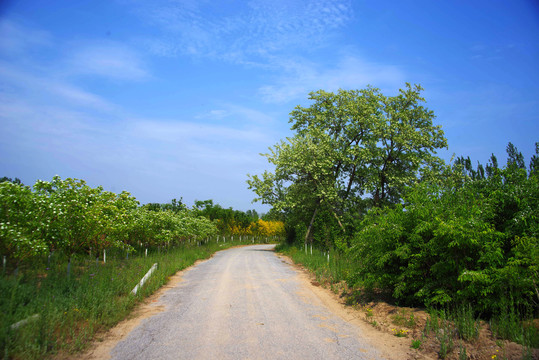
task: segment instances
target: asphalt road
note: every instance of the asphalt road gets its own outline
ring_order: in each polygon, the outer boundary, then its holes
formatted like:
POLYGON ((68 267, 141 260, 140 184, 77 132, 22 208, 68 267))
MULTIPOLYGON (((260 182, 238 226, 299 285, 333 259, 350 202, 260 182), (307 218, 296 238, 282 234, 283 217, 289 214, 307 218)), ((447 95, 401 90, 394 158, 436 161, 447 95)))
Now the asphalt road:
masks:
POLYGON ((256 245, 247 247, 235 248, 217 253, 213 258, 194 267, 185 273, 183 281, 160 297, 157 306, 164 305, 166 310, 144 320, 123 340, 111 350, 112 359, 326 359, 382 359, 381 355, 362 338, 360 329, 330 312, 309 288, 299 280, 297 272, 272 252, 273 245, 256 245))

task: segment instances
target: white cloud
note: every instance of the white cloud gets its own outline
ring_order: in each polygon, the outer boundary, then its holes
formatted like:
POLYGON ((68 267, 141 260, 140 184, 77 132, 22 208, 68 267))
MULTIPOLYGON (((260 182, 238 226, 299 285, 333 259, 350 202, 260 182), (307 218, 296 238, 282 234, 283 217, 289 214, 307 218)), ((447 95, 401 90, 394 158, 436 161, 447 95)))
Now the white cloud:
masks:
POLYGON ((63 103, 63 105, 71 105, 88 107, 100 111, 116 111, 117 107, 99 96, 72 85, 64 81, 50 77, 43 77, 29 73, 4 63, 0 62, 0 75, 4 82, 4 86, 8 87, 9 91, 32 99, 37 103, 63 103))
POLYGON ((222 109, 214 109, 216 110, 211 110, 205 113, 200 114, 195 116, 196 119, 206 119, 221 120, 231 115, 229 111, 222 109))
POLYGON ((0 52, 6 55, 18 55, 30 50, 35 47, 50 46, 52 43, 52 38, 48 32, 28 27, 18 22, 6 19, 0 19, 0 38, 2 39, 0 42, 0 52))
POLYGON ((215 109, 195 116, 195 119, 205 119, 222 120, 224 119, 235 120, 240 123, 250 124, 254 123, 261 124, 271 124, 275 122, 274 118, 266 113, 255 109, 236 104, 226 103, 221 104, 221 109, 215 109))
POLYGON ((141 120, 134 120, 132 127, 132 134, 139 138, 163 141, 164 142, 177 142, 186 144, 203 143, 209 144, 224 143, 228 143, 233 144, 239 141, 246 143, 253 143, 266 142, 269 140, 263 131, 252 128, 250 129, 238 129, 223 125, 214 125, 198 123, 177 121, 141 120))
POLYGON ((259 92, 265 101, 272 103, 283 103, 300 98, 304 99, 309 92, 321 89, 328 91, 336 91, 340 89, 359 89, 369 85, 384 89, 394 90, 402 87, 405 81, 405 74, 398 66, 379 64, 368 62, 356 56, 344 56, 335 68, 323 68, 315 64, 304 61, 290 61, 282 66, 287 71, 273 84, 260 87, 259 92))
POLYGON ((86 45, 76 48, 67 61, 70 67, 68 71, 76 75, 94 75, 101 76, 106 78, 122 80, 139 80, 147 78, 149 75, 141 58, 137 52, 123 44, 108 41, 86 45))
POLYGON ((353 16, 351 3, 347 0, 319 0, 306 2, 301 0, 254 0, 248 2, 238 1, 234 4, 223 4, 209 1, 155 2, 139 4, 138 11, 141 17, 161 31, 161 35, 143 40, 155 54, 172 56, 180 54, 217 58, 241 64, 266 65, 275 54, 308 50, 325 46, 333 30, 344 27, 353 16), (235 9, 234 14, 227 9, 235 9))

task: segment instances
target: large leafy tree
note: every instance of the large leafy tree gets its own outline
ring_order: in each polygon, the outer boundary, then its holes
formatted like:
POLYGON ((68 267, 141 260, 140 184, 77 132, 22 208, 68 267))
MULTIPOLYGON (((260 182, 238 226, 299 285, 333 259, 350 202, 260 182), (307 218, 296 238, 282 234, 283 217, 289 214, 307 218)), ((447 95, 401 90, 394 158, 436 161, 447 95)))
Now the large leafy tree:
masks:
POLYGON ((425 99, 421 97, 422 86, 406 84, 397 96, 384 96, 379 89, 371 87, 361 90, 339 90, 337 94, 320 90, 310 93, 309 98, 313 103, 308 107, 297 106, 290 114, 290 122, 295 135, 270 148, 270 152, 264 155, 275 168, 274 172, 265 172, 261 175, 249 176, 248 184, 262 202, 271 205, 277 210, 286 212, 307 226, 306 241, 309 235, 316 216, 321 211, 334 217, 341 228, 346 229, 342 221, 345 216, 351 214, 356 217, 369 206, 379 207, 385 204, 399 202, 405 188, 417 180, 422 171, 442 162, 435 154, 437 149, 448 146, 441 127, 433 125, 434 114, 423 105, 425 99))

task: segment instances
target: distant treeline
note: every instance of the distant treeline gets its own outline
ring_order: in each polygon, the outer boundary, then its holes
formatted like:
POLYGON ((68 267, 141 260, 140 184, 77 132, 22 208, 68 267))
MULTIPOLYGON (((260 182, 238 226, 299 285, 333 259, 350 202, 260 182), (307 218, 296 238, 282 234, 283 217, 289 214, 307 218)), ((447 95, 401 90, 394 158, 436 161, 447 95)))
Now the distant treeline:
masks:
MULTIPOLYGON (((264 236, 285 236, 284 223, 274 217, 270 214, 265 214, 259 215, 256 210, 239 211, 231 208, 224 208, 220 205, 215 203, 211 200, 195 201, 192 211, 198 216, 202 216, 212 221, 217 227, 220 234, 225 235, 241 235, 264 236)), ((162 204, 156 203, 150 203, 142 206, 152 211, 167 210, 176 212, 186 210, 187 206, 183 202, 181 197, 180 200, 174 199, 169 203, 162 204)))

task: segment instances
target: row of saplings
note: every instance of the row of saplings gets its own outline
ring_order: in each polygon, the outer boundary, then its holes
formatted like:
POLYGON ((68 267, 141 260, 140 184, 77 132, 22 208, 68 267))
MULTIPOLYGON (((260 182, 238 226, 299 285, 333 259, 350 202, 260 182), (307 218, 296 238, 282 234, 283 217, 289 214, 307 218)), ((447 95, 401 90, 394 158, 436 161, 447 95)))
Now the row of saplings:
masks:
POLYGON ((199 243, 217 234, 217 228, 213 222, 185 208, 180 211, 152 211, 140 206, 137 200, 127 192, 117 194, 88 186, 83 180, 54 178, 51 182, 39 181, 31 188, 15 182, 5 181, 0 183, 0 252, 2 256, 4 272, 9 272, 21 265, 30 264, 37 258, 56 256, 94 256, 106 261, 106 253, 120 253, 126 256, 137 251, 158 250, 189 243, 199 243))

